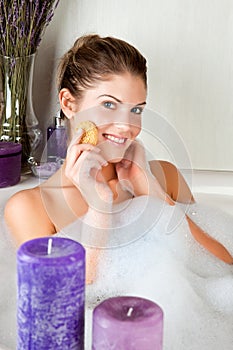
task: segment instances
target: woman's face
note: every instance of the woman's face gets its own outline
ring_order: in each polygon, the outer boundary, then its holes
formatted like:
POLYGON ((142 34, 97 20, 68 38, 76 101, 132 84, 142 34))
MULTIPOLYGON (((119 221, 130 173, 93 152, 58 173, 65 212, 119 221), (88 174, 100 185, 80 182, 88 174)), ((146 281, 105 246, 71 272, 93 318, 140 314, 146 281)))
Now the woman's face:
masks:
POLYGON ((113 75, 107 80, 100 82, 92 88, 85 91, 81 103, 78 107, 78 111, 73 120, 73 131, 77 128, 78 123, 85 120, 89 120, 95 123, 98 129, 98 146, 104 154, 107 161, 116 162, 120 160, 131 143, 138 135, 141 129, 141 122, 142 112, 146 102, 146 88, 144 82, 140 77, 126 73, 121 75, 113 75))

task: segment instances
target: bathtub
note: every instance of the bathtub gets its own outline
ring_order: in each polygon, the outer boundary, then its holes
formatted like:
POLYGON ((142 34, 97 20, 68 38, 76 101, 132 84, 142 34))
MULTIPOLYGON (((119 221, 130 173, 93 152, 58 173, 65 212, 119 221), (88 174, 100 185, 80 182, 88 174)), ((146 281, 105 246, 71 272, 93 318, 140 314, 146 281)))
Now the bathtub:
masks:
MULTIPOLYGON (((182 170, 183 175, 190 187, 192 191, 197 202, 201 202, 209 205, 217 207, 228 213, 233 214, 233 172, 201 171, 194 171, 182 170)), ((3 209, 8 198, 15 193, 23 189, 30 188, 36 186, 41 182, 38 178, 30 176, 22 176, 20 183, 15 186, 7 188, 0 189, 0 205, 1 213, 3 213, 3 209)), ((4 346, 1 346, 2 341, 0 340, 0 350, 11 350, 15 347, 11 346, 14 341, 11 337, 12 344, 6 343, 8 347, 4 346)), ((0 323, 0 329, 4 327, 4 325, 0 323)))
POLYGON ((183 170, 182 173, 190 187, 196 201, 205 204, 217 207, 222 210, 232 215, 233 215, 233 172, 229 171, 217 171, 195 170, 191 171, 183 170))

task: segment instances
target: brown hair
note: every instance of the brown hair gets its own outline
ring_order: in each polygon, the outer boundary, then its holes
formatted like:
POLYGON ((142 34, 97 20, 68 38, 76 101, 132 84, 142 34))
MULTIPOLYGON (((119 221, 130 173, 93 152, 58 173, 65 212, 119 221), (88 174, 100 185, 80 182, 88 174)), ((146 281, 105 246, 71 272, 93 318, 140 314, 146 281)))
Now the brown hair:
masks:
POLYGON ((92 87, 99 80, 103 80, 107 79, 109 75, 128 72, 133 75, 141 77, 147 87, 147 73, 146 60, 137 49, 125 41, 111 37, 101 37, 95 34, 96 35, 91 35, 83 36, 76 40, 73 46, 62 58, 59 66, 57 80, 58 89, 67 88, 76 99, 80 99, 84 89, 92 87))

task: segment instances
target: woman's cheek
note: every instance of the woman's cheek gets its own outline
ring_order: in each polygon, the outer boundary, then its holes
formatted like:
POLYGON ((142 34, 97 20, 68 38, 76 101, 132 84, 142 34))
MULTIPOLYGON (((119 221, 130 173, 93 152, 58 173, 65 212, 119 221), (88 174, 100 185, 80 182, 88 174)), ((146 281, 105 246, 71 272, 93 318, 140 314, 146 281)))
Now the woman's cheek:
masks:
POLYGON ((141 123, 140 126, 138 126, 134 127, 133 135, 133 139, 137 139, 135 138, 140 134, 141 130, 141 123))

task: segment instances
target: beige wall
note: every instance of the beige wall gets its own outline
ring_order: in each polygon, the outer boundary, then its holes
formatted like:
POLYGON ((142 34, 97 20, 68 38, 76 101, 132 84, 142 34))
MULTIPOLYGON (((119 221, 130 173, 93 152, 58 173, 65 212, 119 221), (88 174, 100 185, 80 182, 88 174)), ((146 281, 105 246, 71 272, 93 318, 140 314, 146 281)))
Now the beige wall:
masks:
MULTIPOLYGON (((124 39, 137 46, 148 59, 149 92, 148 99, 148 108, 162 114, 173 127, 178 136, 183 140, 184 146, 190 157, 192 166, 197 169, 233 170, 233 12, 233 0, 117 0, 61 0, 52 22, 47 29, 38 52, 36 64, 34 95, 36 112, 42 126, 46 126, 48 118, 55 113, 58 107, 54 82, 54 69, 61 54, 71 46, 76 37, 84 33, 97 32, 103 35, 113 35, 124 39)), ((144 132, 145 139, 150 145, 154 142, 153 148, 157 157, 175 160, 176 141, 170 143, 174 145, 172 150, 166 149, 166 145, 161 147, 155 139, 144 132)))

